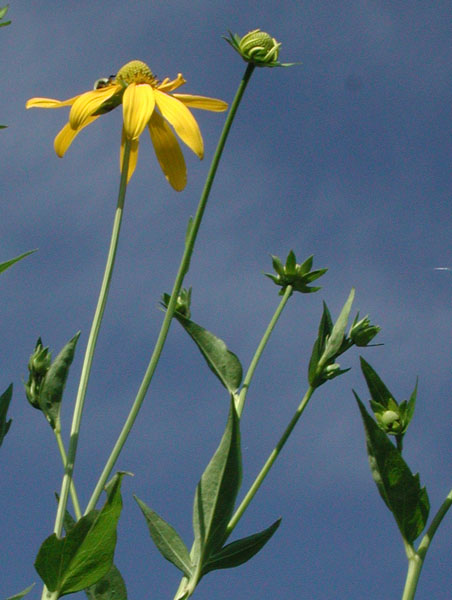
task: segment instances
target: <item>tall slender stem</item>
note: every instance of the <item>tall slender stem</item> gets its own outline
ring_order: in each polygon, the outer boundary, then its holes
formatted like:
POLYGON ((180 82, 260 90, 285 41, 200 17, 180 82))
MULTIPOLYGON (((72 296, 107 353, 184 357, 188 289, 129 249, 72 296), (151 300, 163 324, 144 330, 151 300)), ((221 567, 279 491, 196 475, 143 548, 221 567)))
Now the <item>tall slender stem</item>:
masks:
POLYGON ((236 410, 239 417, 241 417, 249 387, 256 368, 269 339, 284 308, 293 291, 293 287, 289 285, 286 288, 283 296, 257 348, 246 374, 240 392, 238 401, 236 405, 236 410))
MULTIPOLYGON (((70 493, 74 510, 74 513, 76 520, 80 519, 82 515, 80 506, 73 479, 70 483, 70 493)), ((60 430, 58 427, 54 432, 64 467, 66 467, 67 461, 67 457, 60 430)))
POLYGON ((231 519, 226 530, 228 536, 232 532, 248 506, 262 484, 264 480, 280 453, 290 435, 306 407, 315 390, 312 386, 309 386, 303 398, 277 444, 270 454, 258 475, 246 494, 244 498, 231 519))
POLYGON ((74 408, 66 466, 63 478, 54 529, 57 536, 61 536, 64 514, 66 509, 69 489, 71 484, 75 461, 80 427, 85 398, 95 349, 108 295, 115 260, 121 225, 127 184, 127 176, 130 153, 130 141, 126 140, 124 151, 123 164, 115 216, 108 255, 100 292, 89 336, 80 378, 79 386, 74 408))
POLYGON ((184 251, 175 280, 165 315, 151 358, 128 416, 98 481, 86 508, 85 514, 94 508, 110 475, 136 419, 142 405, 156 368, 165 342, 174 313, 178 296, 185 276, 188 271, 192 254, 199 229, 204 213, 215 176, 229 132, 241 99, 255 66, 249 64, 246 70, 232 103, 221 134, 206 180, 194 219, 190 222, 187 234, 184 251))

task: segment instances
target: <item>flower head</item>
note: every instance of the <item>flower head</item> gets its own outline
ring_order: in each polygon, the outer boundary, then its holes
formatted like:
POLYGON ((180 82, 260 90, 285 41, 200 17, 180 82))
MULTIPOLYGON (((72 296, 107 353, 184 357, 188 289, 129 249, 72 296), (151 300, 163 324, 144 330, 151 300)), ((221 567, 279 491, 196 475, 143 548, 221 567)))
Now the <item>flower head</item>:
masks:
POLYGON ((187 107, 219 112, 227 110, 227 103, 217 99, 200 96, 172 93, 186 82, 181 73, 172 81, 167 78, 160 82, 143 61, 134 60, 124 65, 116 75, 97 80, 94 89, 64 101, 46 98, 33 98, 27 101, 26 107, 55 108, 71 106, 68 122, 57 135, 54 142, 55 153, 60 157, 64 155, 75 137, 81 130, 102 115, 123 104, 123 125, 120 158, 120 166, 122 171, 125 142, 129 140, 131 148, 127 177, 128 181, 135 170, 138 156, 139 138, 147 126, 162 171, 173 188, 180 192, 186 185, 186 170, 185 161, 175 134, 201 159, 204 151, 202 137, 197 123, 187 107))

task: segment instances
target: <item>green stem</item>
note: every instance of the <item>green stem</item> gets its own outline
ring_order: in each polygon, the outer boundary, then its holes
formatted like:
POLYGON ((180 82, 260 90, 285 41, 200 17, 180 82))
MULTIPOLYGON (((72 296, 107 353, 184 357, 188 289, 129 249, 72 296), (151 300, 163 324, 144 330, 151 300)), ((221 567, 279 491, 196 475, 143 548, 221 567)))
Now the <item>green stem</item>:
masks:
POLYGON ((126 140, 124 151, 123 164, 115 216, 108 255, 100 292, 96 309, 89 336, 80 378, 79 386, 74 408, 66 466, 63 478, 54 529, 57 536, 61 536, 64 514, 66 509, 70 485, 72 480, 83 408, 95 349, 108 295, 115 259, 121 225, 127 184, 127 176, 130 153, 130 141, 126 140))
POLYGON ((410 552, 410 546, 407 550, 408 561, 408 568, 402 600, 414 600, 416 589, 427 551, 434 536, 442 520, 452 505, 452 489, 437 512, 425 534, 422 539, 416 552, 410 552))
POLYGON ((108 459, 85 510, 85 514, 95 507, 136 419, 145 397, 160 357, 174 313, 178 296, 185 276, 188 271, 192 254, 199 229, 207 203, 209 195, 228 135, 237 110, 244 92, 254 69, 254 65, 248 65, 230 108, 214 155, 201 196, 194 219, 190 222, 187 234, 184 251, 175 280, 163 322, 151 357, 137 394, 128 416, 112 451, 108 459))
POLYGON ((258 346, 245 376, 236 406, 236 410, 239 417, 240 418, 242 414, 248 391, 253 375, 264 350, 281 314, 293 292, 293 287, 289 285, 285 289, 284 294, 261 340, 258 346))
MULTIPOLYGON (((78 520, 80 519, 82 515, 80 506, 74 483, 71 478, 70 487, 70 493, 73 505, 75 518, 78 520)), ((66 467, 67 461, 67 457, 61 434, 60 428, 55 428, 54 432, 64 467, 66 467)))
POLYGON ((309 386, 302 400, 285 430, 277 444, 270 454, 264 465, 228 524, 226 532, 227 536, 230 535, 257 492, 274 463, 278 457, 281 451, 306 407, 315 390, 312 386, 309 386))

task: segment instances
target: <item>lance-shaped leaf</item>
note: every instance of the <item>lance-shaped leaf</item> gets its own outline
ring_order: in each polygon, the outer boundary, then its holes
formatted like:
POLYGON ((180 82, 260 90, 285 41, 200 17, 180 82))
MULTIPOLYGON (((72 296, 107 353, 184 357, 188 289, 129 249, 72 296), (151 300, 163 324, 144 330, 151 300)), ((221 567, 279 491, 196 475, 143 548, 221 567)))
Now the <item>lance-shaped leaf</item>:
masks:
POLYGON ((355 293, 354 289, 352 289, 346 302, 344 305, 327 341, 325 346, 324 353, 319 361, 325 364, 329 360, 337 356, 341 348, 344 338, 349 316, 355 293))
POLYGON ((85 589, 97 582, 111 569, 117 537, 116 530, 122 507, 122 501, 120 492, 121 480, 125 473, 118 473, 107 487, 107 499, 101 511, 94 510, 83 517, 68 531, 65 537, 59 538, 54 534, 48 537, 42 544, 35 562, 35 567, 48 589, 52 592, 57 592, 59 597, 85 589))
POLYGON ((194 322, 178 313, 175 313, 175 317, 184 328, 196 344, 204 357, 210 369, 218 378, 227 390, 232 394, 237 390, 240 385, 242 378, 242 367, 238 358, 235 354, 229 351, 225 343, 219 338, 210 332, 194 322))
POLYGON ((0 273, 1 273, 10 267, 17 262, 28 256, 36 251, 37 250, 33 250, 22 254, 8 261, 1 263, 0 264, 0 273))
POLYGON ((12 396, 12 391, 13 387, 12 383, 0 397, 0 447, 2 444, 3 440, 9 429, 11 425, 12 421, 11 419, 7 421, 6 419, 9 406, 12 396))
POLYGON ((52 363, 46 374, 41 386, 39 397, 39 404, 41 408, 53 429, 55 425, 59 418, 63 393, 71 364, 73 360, 76 345, 80 335, 79 331, 64 347, 52 363))
POLYGON ((429 501, 426 489, 420 487, 419 474, 413 475, 408 466, 397 449, 368 413, 356 393, 354 392, 362 417, 366 434, 367 449, 371 472, 381 496, 389 509, 393 514, 403 538, 410 544, 419 536, 425 527, 429 512, 429 501))
POLYGON ((226 529, 233 512, 237 494, 240 488, 242 471, 241 462, 239 420, 232 400, 226 428, 219 446, 205 470, 199 482, 196 490, 193 511, 194 543, 192 554, 192 560, 196 563, 198 571, 207 563, 211 556, 221 549, 227 538, 226 529))
POLYGON ((326 342, 333 328, 333 324, 330 312, 325 302, 323 302, 323 310, 318 329, 318 335, 313 347, 309 364, 308 373, 309 384, 314 385, 318 376, 317 373, 318 365, 321 357, 324 351, 326 342))
POLYGON ((186 546, 176 530, 143 502, 135 496, 134 496, 146 520, 151 537, 162 555, 184 573, 189 579, 193 571, 193 567, 188 550, 186 546))
POLYGON ((21 592, 12 596, 7 598, 7 600, 20 600, 32 590, 35 585, 35 583, 32 584, 21 592))
POLYGON ((202 574, 204 575, 211 571, 221 569, 236 567, 246 562, 259 552, 272 536, 280 525, 281 519, 278 519, 268 528, 260 532, 233 542, 225 546, 217 553, 213 555, 203 568, 202 574))

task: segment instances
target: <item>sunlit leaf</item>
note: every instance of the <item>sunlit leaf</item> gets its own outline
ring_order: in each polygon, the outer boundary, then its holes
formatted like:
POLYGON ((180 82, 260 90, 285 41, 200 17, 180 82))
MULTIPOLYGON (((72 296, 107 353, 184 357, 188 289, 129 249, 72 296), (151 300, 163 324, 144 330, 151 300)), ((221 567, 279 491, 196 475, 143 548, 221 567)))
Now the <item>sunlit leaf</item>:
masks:
POLYGON ((49 590, 58 593, 58 597, 85 589, 99 581, 111 569, 116 542, 116 529, 122 507, 122 501, 120 491, 121 481, 124 473, 118 473, 107 488, 107 499, 101 511, 92 511, 82 518, 68 531, 66 536, 58 539, 54 533, 46 539, 42 544, 35 562, 35 567, 49 590))

